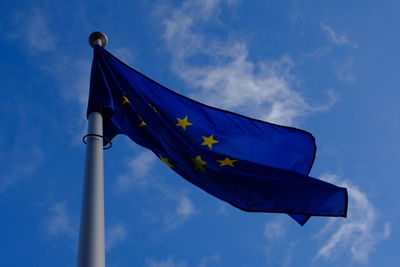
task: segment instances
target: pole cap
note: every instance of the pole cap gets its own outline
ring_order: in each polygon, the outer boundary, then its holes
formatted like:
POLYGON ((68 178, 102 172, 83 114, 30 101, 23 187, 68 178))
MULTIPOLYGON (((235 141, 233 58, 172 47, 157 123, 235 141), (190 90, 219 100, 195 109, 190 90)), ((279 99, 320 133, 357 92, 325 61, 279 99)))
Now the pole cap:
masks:
POLYGON ((106 47, 107 43, 108 43, 108 39, 106 35, 104 33, 100 32, 94 32, 90 34, 89 39, 89 43, 93 48, 95 44, 99 44, 102 48, 106 47), (97 42, 98 39, 100 43, 97 42))

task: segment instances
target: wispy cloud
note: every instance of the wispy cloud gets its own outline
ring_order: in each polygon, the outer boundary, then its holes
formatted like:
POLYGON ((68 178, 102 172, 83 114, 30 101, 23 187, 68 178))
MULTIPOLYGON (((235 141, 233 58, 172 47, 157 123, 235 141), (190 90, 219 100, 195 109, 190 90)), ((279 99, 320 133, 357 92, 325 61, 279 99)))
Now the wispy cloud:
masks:
POLYGON ((332 218, 316 236, 318 238, 328 236, 327 241, 321 246, 316 255, 316 258, 332 258, 339 253, 349 253, 352 259, 361 263, 367 263, 370 255, 378 243, 390 236, 391 228, 389 223, 380 221, 376 209, 370 201, 365 193, 361 191, 358 187, 352 184, 348 181, 340 181, 336 175, 330 174, 324 174, 321 178, 327 181, 332 182, 341 186, 347 187, 349 195, 349 202, 348 219, 332 218))
POLYGON ((219 261, 220 257, 218 253, 216 253, 211 256, 207 256, 200 259, 200 261, 196 264, 188 264, 187 262, 180 260, 176 260, 173 255, 168 256, 168 258, 164 260, 159 260, 152 258, 150 258, 146 259, 146 266, 149 267, 189 267, 187 266, 201 267, 214 266, 219 263, 219 261))
POLYGON ((186 267, 188 266, 186 262, 182 261, 179 261, 175 260, 173 256, 169 256, 167 259, 163 260, 159 260, 151 258, 146 259, 146 266, 151 267, 186 267))
POLYGON ((319 47, 310 52, 311 53, 306 54, 306 58, 314 59, 315 61, 319 61, 331 52, 331 46, 327 45, 329 46, 325 46, 319 47))
POLYGON ((214 266, 219 262, 220 258, 219 253, 215 253, 215 254, 201 258, 200 262, 195 266, 197 267, 201 267, 214 266))
POLYGON ((71 57, 66 54, 54 53, 53 57, 55 60, 41 67, 43 71, 52 76, 55 81, 55 89, 60 101, 68 104, 69 108, 65 113, 68 117, 66 123, 64 123, 64 131, 70 135, 72 140, 71 145, 74 146, 82 144, 82 136, 86 133, 87 121, 85 120, 86 116, 86 110, 89 91, 90 72, 91 62, 88 55, 88 58, 71 57))
POLYGON ((77 57, 77 54, 69 55, 63 48, 63 43, 58 42, 59 38, 58 33, 51 27, 57 24, 59 17, 51 12, 47 12, 51 7, 46 4, 14 12, 11 16, 11 23, 6 27, 5 39, 17 40, 23 43, 24 51, 33 52, 34 56, 30 60, 38 62, 34 66, 45 74, 50 74, 54 80, 54 88, 56 89, 61 101, 65 101, 72 106, 77 105, 76 107, 72 107, 65 113, 67 114, 71 111, 70 122, 64 124, 64 128, 67 133, 71 133, 74 137, 74 143, 81 143, 81 137, 84 133, 85 127, 85 121, 86 105, 88 97, 91 61, 88 53, 87 58, 77 57), (46 58, 42 57, 45 52, 46 58), (77 132, 82 133, 77 136, 77 132))
POLYGON ((160 201, 163 201, 165 205, 165 209, 159 213, 161 215, 160 218, 163 224, 163 228, 160 230, 159 234, 168 233, 182 226, 183 225, 198 212, 190 198, 186 194, 182 192, 177 192, 170 189, 164 186, 163 189, 159 188, 158 190, 163 191, 163 199, 160 201))
POLYGON ((41 135, 38 129, 30 126, 25 114, 27 110, 17 109, 14 113, 16 119, 19 123, 16 129, 12 128, 14 132, 15 138, 8 138, 6 143, 2 144, 3 150, 0 154, 0 166, 3 171, 0 180, 0 193, 4 192, 11 186, 23 180, 25 180, 33 176, 35 172, 45 161, 45 156, 43 151, 40 146, 41 140, 41 135), (35 143, 31 141, 35 139, 35 143))
POLYGON ((188 217, 195 213, 195 211, 194 206, 192 202, 186 195, 182 195, 179 200, 178 203, 177 208, 176 210, 178 215, 185 217, 188 217))
POLYGON ((221 214, 225 215, 229 214, 230 210, 228 209, 232 207, 232 206, 225 202, 220 202, 220 203, 217 208, 216 213, 221 215, 221 214))
POLYGON ((66 235, 72 235, 74 234, 74 230, 71 225, 70 218, 67 211, 67 203, 65 202, 58 202, 54 204, 49 208, 49 214, 46 221, 47 229, 49 233, 50 234, 55 236, 66 235))
POLYGON ((109 250, 119 243, 120 243, 125 239, 127 235, 127 231, 125 227, 124 226, 120 224, 116 224, 106 230, 106 249, 109 250))
POLYGON ((184 2, 177 8, 168 7, 156 14, 169 14, 162 18, 164 23, 164 38, 167 50, 172 54, 172 68, 194 91, 192 96, 214 106, 230 109, 252 116, 273 122, 287 124, 293 124, 295 119, 310 112, 320 111, 329 108, 331 104, 319 106, 312 106, 297 92, 291 88, 296 84, 295 79, 291 74, 291 69, 294 64, 288 56, 284 56, 276 60, 255 62, 249 58, 247 44, 244 40, 228 38, 224 40, 215 36, 203 34, 199 29, 208 23, 218 21, 219 8, 223 4, 234 5, 232 1, 195 1, 189 0, 184 2), (200 64, 193 63, 193 57, 203 57, 204 61, 200 64))
POLYGON ((89 57, 85 59, 81 58, 75 58, 73 60, 70 56, 57 55, 57 64, 51 66, 45 70, 54 76, 57 80, 59 84, 59 92, 62 97, 65 101, 72 102, 78 104, 80 108, 80 112, 86 112, 86 107, 88 98, 89 88, 91 62, 89 57))
POLYGON ((323 22, 321 24, 321 28, 325 35, 332 44, 339 45, 348 45, 354 47, 352 48, 356 48, 359 46, 350 40, 348 38, 345 34, 338 34, 333 28, 333 27, 323 22))
MULTIPOLYGON (((22 180, 26 179, 32 176, 34 173, 43 163, 45 161, 43 153, 41 149, 35 145, 31 145, 27 147, 17 146, 8 153, 7 157, 0 166, 8 165, 4 171, 0 180, 0 193, 4 192, 11 186, 22 180), (12 163, 10 166, 7 162, 12 163)), ((3 158, 3 155, 0 155, 0 158, 3 158)))
POLYGON ((129 171, 121 176, 117 180, 117 190, 121 192, 125 192, 133 186, 145 186, 148 182, 146 178, 150 171, 151 171, 154 164, 157 158, 152 152, 147 150, 144 150, 136 156, 128 163, 128 167, 129 171))
POLYGON ((14 27, 11 32, 6 33, 6 36, 11 39, 17 39, 26 44, 28 48, 32 49, 33 51, 42 52, 50 51, 55 49, 57 41, 56 37, 49 28, 48 23, 45 18, 44 13, 40 8, 34 8, 27 11, 20 11, 13 14, 13 23, 14 27))
POLYGON ((117 47, 112 50, 112 53, 118 58, 124 62, 129 65, 134 63, 135 57, 133 53, 132 54, 132 50, 124 47, 117 47))
POLYGON ((349 57, 345 63, 340 66, 337 70, 337 76, 340 81, 349 84, 354 84, 357 80, 352 71, 352 67, 354 62, 354 58, 353 57, 349 57))
POLYGON ((265 248, 267 265, 280 266, 290 266, 293 256, 293 249, 297 241, 291 241, 288 243, 285 239, 287 230, 286 220, 283 219, 282 216, 275 216, 275 218, 267 222, 264 226, 264 235, 267 241, 265 248))
MULTIPOLYGON (((321 28, 330 43, 340 46, 350 46, 354 48, 358 48, 358 45, 350 40, 345 34, 338 34, 333 28, 333 27, 323 22, 321 24, 321 28)), ((336 74, 339 80, 340 81, 349 84, 353 84, 357 81, 352 71, 352 67, 354 62, 354 58, 350 57, 342 64, 337 68, 336 74)), ((316 49, 317 54, 313 55, 317 58, 321 57, 320 56, 320 52, 329 51, 329 46, 320 51, 316 49)))
POLYGON ((264 227, 264 234, 267 239, 267 240, 272 241, 283 238, 285 236, 286 232, 284 224, 284 221, 280 219, 275 219, 277 220, 272 220, 266 223, 264 227))
POLYGON ((187 194, 181 189, 173 189, 158 176, 156 169, 157 158, 152 152, 145 150, 141 150, 127 165, 129 170, 117 178, 116 191, 118 193, 126 193, 140 188, 141 192, 147 191, 154 196, 151 201, 156 201, 161 203, 153 203, 150 205, 162 207, 158 210, 156 222, 163 224, 158 235, 168 233, 176 229, 188 221, 197 212, 193 203, 187 194))

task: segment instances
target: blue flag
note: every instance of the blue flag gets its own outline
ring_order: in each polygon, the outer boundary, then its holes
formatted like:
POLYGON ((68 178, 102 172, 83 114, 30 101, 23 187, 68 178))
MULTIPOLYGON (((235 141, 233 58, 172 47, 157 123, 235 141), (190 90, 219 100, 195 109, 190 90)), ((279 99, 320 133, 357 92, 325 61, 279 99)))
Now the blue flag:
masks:
POLYGON ((308 176, 314 160, 316 149, 314 137, 308 132, 294 128, 276 125, 205 105, 168 89, 128 66, 101 47, 96 44, 93 57, 88 112, 99 111, 103 114, 104 136, 110 140, 118 134, 124 134, 138 144, 149 149, 167 166, 188 181, 212 195, 244 211, 261 212, 288 213, 302 226, 310 216, 328 216, 347 217, 347 190, 308 176))

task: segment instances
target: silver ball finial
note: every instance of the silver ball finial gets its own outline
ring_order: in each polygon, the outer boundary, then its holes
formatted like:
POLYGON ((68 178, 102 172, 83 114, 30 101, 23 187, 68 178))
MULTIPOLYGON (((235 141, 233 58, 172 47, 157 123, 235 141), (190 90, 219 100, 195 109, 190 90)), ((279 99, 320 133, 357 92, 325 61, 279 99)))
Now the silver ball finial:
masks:
POLYGON ((95 44, 97 44, 104 48, 107 44, 108 43, 108 39, 106 35, 104 33, 100 32, 94 32, 90 34, 89 39, 89 43, 93 48, 95 44))

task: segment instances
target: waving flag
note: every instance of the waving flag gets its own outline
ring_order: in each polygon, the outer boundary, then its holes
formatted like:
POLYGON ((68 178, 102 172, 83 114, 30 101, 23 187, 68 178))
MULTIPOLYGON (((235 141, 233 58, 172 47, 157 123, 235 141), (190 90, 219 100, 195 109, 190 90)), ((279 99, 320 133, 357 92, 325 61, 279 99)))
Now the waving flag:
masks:
POLYGON ((314 160, 316 150, 314 137, 310 133, 294 128, 276 125, 205 105, 168 89, 126 65, 97 44, 94 49, 88 112, 99 111, 103 114, 104 136, 110 140, 118 134, 124 134, 138 144, 149 149, 167 166, 188 181, 214 196, 238 208, 246 211, 288 213, 302 226, 310 216, 335 216, 346 217, 347 209, 347 190, 308 176, 314 160))

